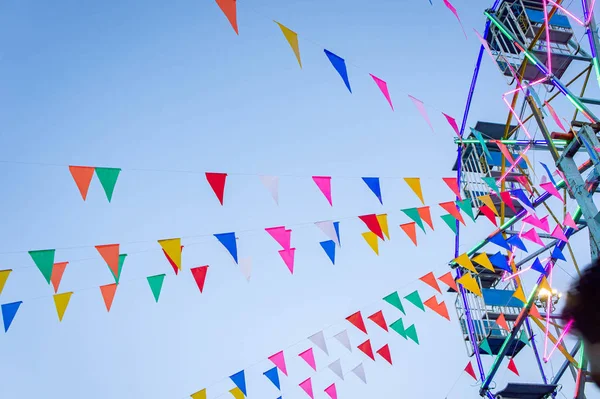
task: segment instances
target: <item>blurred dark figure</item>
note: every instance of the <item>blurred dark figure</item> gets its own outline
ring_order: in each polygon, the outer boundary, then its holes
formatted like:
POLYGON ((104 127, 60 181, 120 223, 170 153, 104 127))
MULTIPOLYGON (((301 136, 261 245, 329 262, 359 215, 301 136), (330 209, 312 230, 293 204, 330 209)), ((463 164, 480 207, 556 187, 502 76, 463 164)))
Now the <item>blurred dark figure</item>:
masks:
POLYGON ((563 317, 566 324, 570 319, 574 321, 572 331, 583 339, 585 354, 588 359, 593 380, 600 388, 600 259, 592 263, 583 273, 579 280, 575 282, 568 294, 566 303, 563 313, 563 317))

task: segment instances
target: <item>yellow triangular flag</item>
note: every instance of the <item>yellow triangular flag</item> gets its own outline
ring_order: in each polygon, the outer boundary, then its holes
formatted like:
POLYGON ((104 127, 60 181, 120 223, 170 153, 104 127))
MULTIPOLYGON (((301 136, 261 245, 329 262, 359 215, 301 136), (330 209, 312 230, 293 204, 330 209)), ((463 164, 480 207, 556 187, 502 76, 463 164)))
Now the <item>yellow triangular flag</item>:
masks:
POLYGON ((8 278, 10 273, 12 272, 12 269, 7 269, 9 270, 0 270, 0 294, 2 293, 3 289, 8 278))
POLYGON ((493 272, 495 272, 495 271, 492 264, 488 257, 487 253, 484 252, 479 254, 472 258, 472 260, 487 269, 493 272))
POLYGON ((171 239, 167 239, 159 240, 158 241, 162 248, 168 256, 175 264, 180 271, 182 267, 181 264, 181 242, 180 238, 175 238, 171 239))
POLYGON ((477 198, 492 210, 496 216, 499 216, 498 212, 490 196, 491 195, 483 195, 485 196, 480 196, 477 198))
POLYGON ((462 277, 455 281, 460 284, 461 284, 464 288, 481 297, 482 295, 480 288, 477 282, 472 276, 471 274, 465 273, 462 277))
POLYGON ((379 255, 378 248, 378 238, 376 234, 370 231, 368 232, 362 233, 362 235, 365 240, 376 254, 379 255))
POLYGON ((540 290, 542 289, 546 289, 550 294, 552 291, 552 289, 547 280, 545 276, 543 278, 542 276, 542 281, 540 283, 540 290))
POLYGON ((528 166, 529 169, 528 170, 532 172, 533 172, 534 176, 536 176, 534 169, 527 156, 525 153, 525 151, 524 151, 519 154, 525 161, 528 166))
POLYGON ((236 399, 244 399, 244 395, 240 388, 236 387, 237 388, 234 388, 229 391, 233 396, 236 399))
POLYGON ((302 66, 299 48, 297 33, 291 30, 280 23, 276 21, 286 39, 293 50, 301 69, 302 66))
POLYGON ((67 292, 65 293, 57 294, 53 296, 59 320, 60 321, 62 321, 62 319, 69 303, 71 296, 74 292, 67 292))
POLYGON ((383 232, 385 236, 388 240, 390 239, 389 232, 387 216, 387 214, 379 214, 381 215, 377 215, 377 219, 383 232))
POLYGON ((207 399, 207 394, 206 389, 202 389, 202 390, 190 395, 192 399, 207 399))
POLYGON ((519 300, 525 304, 527 301, 526 296, 525 298, 524 292, 521 285, 518 285, 517 289, 513 295, 513 297, 519 300))
POLYGON ((466 253, 464 253, 458 257, 454 259, 454 262, 466 269, 473 272, 473 273, 477 274, 477 272, 474 266, 469 257, 466 253))
POLYGON ((424 205, 424 201, 422 192, 421 187, 420 178, 404 178, 405 181, 422 202, 424 205))

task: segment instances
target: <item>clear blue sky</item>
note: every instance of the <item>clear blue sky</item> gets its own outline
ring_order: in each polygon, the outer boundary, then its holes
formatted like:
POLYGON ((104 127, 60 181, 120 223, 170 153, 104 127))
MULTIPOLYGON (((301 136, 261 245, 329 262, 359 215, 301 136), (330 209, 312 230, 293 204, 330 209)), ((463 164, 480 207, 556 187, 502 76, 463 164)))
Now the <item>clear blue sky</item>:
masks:
MULTIPOLYGON (((468 361, 450 294, 444 295, 453 322, 408 306, 407 321, 415 323, 422 344, 418 346, 367 322, 375 349, 389 342, 395 366, 370 361, 356 351, 350 355, 333 340, 329 340, 331 359, 316 351, 319 372, 315 374, 295 355, 308 347, 306 337, 324 328, 327 339, 348 327, 355 347, 365 338, 342 319, 360 308, 366 316, 383 308, 389 324, 401 315, 379 299, 397 289, 406 294, 418 288, 425 300, 435 292, 416 280, 430 270, 441 276, 453 254, 453 235, 441 220, 437 203, 453 199, 440 178, 448 176, 455 156, 452 133, 439 111, 453 115, 460 121, 478 47, 472 28, 483 31, 485 3, 473 0, 454 0, 470 38, 466 41, 454 16, 437 0, 432 8, 428 1, 239 1, 239 38, 213 1, 117 1, 4 1, 0 7, 0 160, 54 164, 58 166, 0 163, 1 196, 0 268, 14 268, 0 302, 25 301, 7 335, 0 335, 0 398, 116 398, 179 399, 209 385, 209 398, 228 397, 229 375, 246 368, 249 398, 274 399, 280 395, 262 373, 272 366, 265 358, 285 347, 290 377, 282 377, 284 399, 301 399, 307 397, 297 384, 312 375, 317 399, 325 398, 324 387, 336 381, 340 399, 379 398, 445 398, 477 398, 477 385, 461 372, 468 361), (60 291, 75 291, 63 322, 58 324, 52 293, 25 251, 58 247, 56 261, 69 261, 60 291), (420 233, 417 249, 397 226, 407 220, 398 210, 420 205, 401 177, 421 177, 426 203, 432 207, 436 232, 420 233), (108 204, 96 178, 92 183, 87 202, 82 201, 65 164, 122 167, 112 203, 108 204), (97 286, 113 282, 110 273, 92 246, 119 242, 128 256, 111 312, 107 314, 97 286), (359 235, 366 230, 356 215, 388 212, 392 240, 382 244, 377 258, 359 235), (262 229, 280 225, 292 227, 292 244, 297 248, 296 273, 291 277, 277 254, 278 246, 262 229), (238 231, 240 256, 251 256, 254 270, 249 284, 225 251, 210 234, 238 231), (328 219, 341 220, 341 247, 333 267, 317 243, 327 239, 311 222, 328 219), (184 236, 183 272, 176 278, 155 240, 184 236), (205 171, 229 172, 224 208, 220 207, 201 173, 205 171), (325 366, 340 356, 346 373, 363 359, 369 383, 365 385, 352 375, 339 382, 325 366), (323 53, 324 47, 346 59, 354 94, 350 95, 323 53), (300 70, 273 18, 299 33, 304 70, 300 70), (333 209, 329 206, 311 181, 311 175, 333 175, 333 209), (277 208, 256 175, 280 175, 280 204, 277 208), (392 112, 367 73, 387 79, 397 112, 392 112), (437 132, 431 132, 406 95, 410 94, 426 102, 437 132), (145 276, 167 273, 159 304, 154 302, 145 276), (199 294, 188 268, 210 264, 204 294, 199 294), (360 176, 382 176, 383 207, 367 189, 360 176), (200 173, 171 173, 164 170, 192 170, 200 173)), ((506 85, 487 58, 470 120, 504 121, 506 113, 500 96, 506 85)), ((516 360, 522 377, 510 376, 504 363, 498 375, 498 388, 508 381, 529 381, 538 374, 528 347, 516 360)), ((463 230, 463 250, 490 231, 491 225, 484 220, 463 230)), ((559 270, 556 283, 565 288, 569 277, 559 270)), ((578 246, 586 259, 584 239, 578 246)))

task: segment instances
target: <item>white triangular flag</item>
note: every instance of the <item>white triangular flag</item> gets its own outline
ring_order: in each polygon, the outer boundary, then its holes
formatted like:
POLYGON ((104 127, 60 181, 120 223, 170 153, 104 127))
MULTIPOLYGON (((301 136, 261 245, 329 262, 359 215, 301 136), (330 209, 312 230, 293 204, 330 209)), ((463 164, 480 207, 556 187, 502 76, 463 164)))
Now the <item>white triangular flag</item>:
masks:
POLYGON ((263 184, 271 194, 273 198, 277 205, 279 205, 278 202, 279 176, 259 176, 263 184))
POLYGON ((250 281, 252 265, 252 260, 249 256, 245 258, 241 258, 239 261, 239 266, 241 271, 245 277, 248 282, 250 281))
POLYGON ((315 225, 320 228, 323 232, 325 234, 332 240, 333 240, 339 248, 340 245, 334 225, 333 221, 322 221, 320 222, 315 222, 315 225))
POLYGON ((345 347, 351 352, 352 352, 352 348, 349 337, 347 331, 348 330, 344 330, 333 337, 335 338, 345 347))
POLYGON ((344 377, 341 364, 341 359, 338 359, 329 365, 328 368, 334 372, 340 379, 344 380, 344 377))
POLYGON ((364 369, 362 361, 358 366, 351 371, 365 383, 367 383, 366 378, 366 377, 364 369))
POLYGON ((320 331, 320 332, 313 335, 309 337, 309 340, 315 345, 328 355, 329 355, 328 350, 323 331, 320 331))

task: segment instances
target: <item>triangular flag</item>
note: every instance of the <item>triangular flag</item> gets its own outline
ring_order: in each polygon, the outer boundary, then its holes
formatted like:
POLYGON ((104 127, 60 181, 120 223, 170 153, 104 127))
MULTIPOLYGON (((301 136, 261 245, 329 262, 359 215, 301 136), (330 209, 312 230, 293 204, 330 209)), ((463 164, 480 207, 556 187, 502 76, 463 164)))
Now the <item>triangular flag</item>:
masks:
POLYGON ((55 249, 49 250, 42 250, 30 251, 28 252, 34 262, 48 283, 50 285, 51 280, 53 265, 54 265, 55 249))
POLYGON ((237 239, 234 231, 228 233, 214 234, 215 238, 224 246, 233 258, 236 264, 238 263, 237 244, 237 239))
POLYGON ((299 385, 311 399, 315 399, 314 398, 312 383, 310 376, 309 378, 299 384, 299 385))
POLYGON ((477 282, 470 273, 465 273, 464 275, 459 278, 456 282, 461 285, 466 289, 475 294, 481 297, 482 297, 482 293, 478 283, 477 282))
POLYGON ((312 178, 315 183, 319 189, 325 197, 331 206, 332 206, 331 182, 331 177, 329 176, 313 176, 312 178))
POLYGON ((512 358, 509 360, 508 369, 511 371, 518 376, 519 376, 519 373, 517 369, 513 359, 512 358))
POLYGON ((393 365, 390 350, 388 344, 385 344, 383 347, 376 351, 376 353, 383 357, 390 365, 393 365))
POLYGON ((410 208, 406 209, 402 209, 401 211, 413 221, 425 232, 424 226, 419 212, 417 208, 410 208))
POLYGON ((541 183, 540 186, 542 188, 553 196, 557 197, 560 200, 564 202, 564 200, 552 182, 548 182, 544 183, 541 183))
POLYGON ((308 338, 312 343, 322 350, 325 354, 329 355, 327 346, 323 331, 321 331, 315 334, 314 334, 308 338))
POLYGON ((414 222, 411 222, 400 225, 400 228, 404 231, 414 244, 415 246, 419 245, 417 244, 416 227, 416 223, 414 222))
POLYGON ((0 293, 1 295, 4 288, 4 287, 9 276, 12 271, 12 269, 9 269, 5 270, 0 270, 0 293))
POLYGON ((247 396, 246 385, 245 374, 244 370, 239 371, 239 372, 234 374, 229 377, 231 380, 236 386, 236 387, 240 389, 244 395, 245 396, 247 396))
MULTIPOLYGON (((471 132, 476 138, 479 142, 488 160, 491 160, 492 158, 487 145, 484 140, 482 136, 481 132, 480 132, 473 128, 470 128, 471 132)), ((486 43, 484 38, 484 40, 482 43, 486 43)))
POLYGON ((378 177, 362 177, 363 180, 368 187, 378 199, 381 204, 382 204, 382 197, 380 185, 380 181, 378 177))
POLYGON ((501 313, 496 320, 496 324, 505 330, 509 332, 511 331, 508 325, 504 315, 505 314, 501 313))
POLYGON ((382 231, 387 239, 389 240, 390 238, 388 223, 387 214, 378 214, 377 217, 379 223, 381 227, 382 231))
POLYGON ((282 248, 287 250, 291 248, 291 229, 287 230, 284 226, 277 226, 279 227, 266 228, 265 230, 271 237, 277 241, 282 248))
POLYGON ((541 240, 538 234, 533 227, 531 229, 525 232, 520 234, 521 237, 526 239, 537 244, 541 246, 544 246, 544 244, 541 240))
POLYGON ((567 131, 563 125, 555 111, 548 101, 544 101, 545 107, 547 108, 551 115, 554 120, 559 127, 565 132, 567 131))
POLYGON ((460 193, 460 189, 458 185, 457 178, 453 177, 451 178, 444 178, 442 179, 446 184, 459 199, 461 197, 460 193))
MULTIPOLYGON (((176 275, 178 275, 179 270, 180 270, 176 263, 170 257, 164 249, 162 249, 163 254, 164 254, 167 259, 169 263, 173 269, 176 275)), ((182 251, 184 247, 182 245, 181 247, 181 251, 182 251)), ((113 276, 116 280, 116 277, 113 272, 113 276)))
POLYGON ((80 166, 69 166, 69 170, 73 178, 84 201, 86 200, 87 195, 91 181, 93 177, 94 171, 94 167, 80 166))
POLYGON ((324 51, 329 60, 340 76, 343 80, 350 93, 352 93, 347 71, 346 65, 344 59, 329 51, 325 49, 324 51))
POLYGON ((239 262, 240 270, 248 282, 250 281, 252 268, 252 260, 249 256, 245 258, 241 258, 239 262))
POLYGON ((434 296, 424 302, 425 307, 426 306, 435 312, 442 317, 450 321, 450 319, 448 311, 446 305, 444 301, 441 301, 439 304, 434 296))
POLYGON ((532 306, 530 309, 529 314, 529 316, 531 316, 541 320, 542 318, 542 317, 539 312, 539 311, 536 306, 532 306))
POLYGON ((473 212, 472 203, 470 199, 467 198, 461 201, 457 201, 456 203, 463 212, 469 216, 472 221, 475 221, 475 216, 473 212))
POLYGON ((96 167, 95 170, 97 176, 104 190, 108 200, 108 202, 111 202, 115 186, 119 175, 121 170, 120 168, 110 168, 96 167))
POLYGON ((19 308, 23 301, 19 301, 17 302, 3 304, 0 306, 2 315, 4 328, 5 332, 7 332, 14 319, 15 316, 19 308))
POLYGON ((357 347, 360 350, 370 358, 374 361, 375 360, 372 348, 371 343, 369 339, 368 339, 357 347))
POLYGON ((236 5, 238 0, 216 0, 217 4, 224 14, 230 23, 237 35, 239 35, 237 20, 237 9, 236 5))
POLYGON ((423 311, 425 311, 425 309, 422 301, 418 292, 419 291, 415 291, 411 293, 404 297, 404 298, 417 307, 423 311))
MULTIPOLYGON (((127 255, 128 254, 120 254, 119 257, 118 273, 116 276, 111 269, 111 274, 112 274, 115 281, 118 285, 120 279, 125 259, 126 259, 127 255)), ((164 252, 167 257, 167 258, 171 263, 172 261, 168 257, 163 249, 163 254, 164 252)), ((174 269, 177 269, 173 262, 172 265, 173 267, 174 265, 174 269)))
POLYGON ((433 273, 434 272, 430 272, 425 275, 419 278, 419 280, 420 280, 436 290, 441 293, 443 293, 442 292, 433 273))
POLYGON ((177 269, 181 270, 182 266, 181 261, 181 254, 182 250, 180 238, 173 238, 171 239, 162 239, 157 241, 163 250, 168 259, 176 265, 177 269))
POLYGON ((273 368, 263 373, 275 386, 277 389, 281 390, 280 382, 277 367, 273 367, 273 368))
POLYGON ((536 258, 531 266, 531 269, 536 271, 540 273, 545 275, 546 274, 546 270, 545 269, 538 258, 536 258))
MULTIPOLYGON (((560 240, 564 242, 568 242, 568 239, 563 232, 560 226, 558 224, 554 229, 551 234, 551 236, 560 240)), ((0 291, 1 293, 1 288, 0 291)))
POLYGON ((469 362, 465 368, 464 371, 468 373, 473 379, 477 381, 477 377, 476 376, 471 362, 469 362))
POLYGON ((346 320, 350 322, 352 324, 357 328, 366 334, 368 334, 362 315, 360 311, 357 312, 347 317, 346 320))
POLYGON ((381 310, 377 312, 369 316, 368 315, 368 319, 372 321, 387 332, 388 332, 388 328, 382 311, 381 310))
POLYGON ((471 260, 467 254, 465 253, 464 253, 459 256, 452 261, 464 268, 476 274, 477 274, 477 271, 471 260))
POLYGON ((524 219, 523 217, 523 222, 543 230, 545 227, 544 223, 534 214, 528 214, 524 219))
POLYGON ((193 399, 207 399, 207 393, 206 389, 203 389, 189 396, 193 399))
POLYGON ((548 167, 545 163, 541 162, 540 163, 547 173, 547 176, 551 182, 552 182, 554 186, 556 186, 556 182, 553 176, 553 175, 548 167))
POLYGON ((548 215, 540 219, 541 227, 545 232, 550 233, 550 229, 548 220, 549 216, 548 215))
POLYGON ((466 39, 468 39, 467 35, 465 31, 461 20, 455 7, 447 0, 443 0, 443 1, 445 5, 454 15, 457 19, 462 29, 466 39))
POLYGON ((384 301, 395 307, 399 310, 404 314, 406 314, 400 298, 398 293, 397 291, 390 294, 383 298, 384 301))
POLYGON ((510 194, 510 192, 506 191, 504 191, 500 193, 501 200, 514 212, 516 213, 517 211, 514 205, 514 203, 510 194))
POLYGON ((151 289, 156 302, 158 302, 160 295, 164 279, 166 275, 164 274, 159 274, 161 275, 148 276, 147 279, 151 289))
POLYGON ((111 283, 113 284, 103 285, 105 286, 100 286, 100 290, 107 310, 109 312, 111 308, 113 302, 117 287, 117 283, 111 283))
POLYGON ((65 292, 67 293, 56 294, 53 296, 57 313, 59 320, 59 322, 62 321, 65 312, 69 303, 71 296, 74 292, 65 292))
POLYGON ((109 244, 107 245, 99 245, 95 246, 95 247, 110 269, 114 275, 119 275, 119 244, 109 244))
POLYGON ((341 363, 341 359, 338 359, 330 364, 329 364, 328 368, 333 372, 342 380, 344 380, 344 375, 342 369, 341 363))
POLYGON ((277 176, 260 176, 260 179, 262 183, 269 191, 276 204, 279 205, 279 177, 277 176))
POLYGON ((557 246, 555 246, 551 254, 551 257, 554 259, 563 260, 561 261, 566 261, 566 259, 563 253, 559 247, 557 246))
MULTIPOLYGON (((53 266, 51 280, 55 293, 57 293, 61 280, 68 262, 61 262, 59 263, 55 263, 53 266)), ((0 294, 2 291, 3 284, 2 281, 2 271, 0 271, 0 294)))
POLYGON ((490 242, 510 251, 511 247, 507 242, 502 235, 502 233, 498 233, 489 238, 489 242, 490 242))
POLYGON ((429 206, 423 206, 425 207, 421 207, 417 208, 417 210, 421 219, 430 226, 431 229, 434 230, 434 228, 432 220, 429 206))
POLYGON ((343 331, 333 336, 339 342, 347 349, 351 352, 352 350, 351 342, 350 341, 347 330, 343 330, 343 331))
POLYGON ((522 189, 516 189, 510 191, 511 195, 514 195, 519 202, 526 208, 528 208, 533 214, 535 211, 533 205, 525 193, 522 189))
POLYGON ((482 266, 486 269, 495 272, 495 270, 487 254, 488 253, 483 252, 473 257, 472 260, 482 266))
POLYGON ((488 341, 487 338, 484 338, 479 347, 482 350, 488 354, 492 355, 492 351, 488 341))
POLYGON ((495 178, 491 177, 482 177, 482 180, 495 192, 499 195, 500 195, 500 190, 498 186, 497 185, 495 178))
POLYGON ((456 218, 453 216, 449 214, 445 214, 447 215, 441 215, 442 220, 446 223, 449 228, 456 234, 457 232, 456 222, 456 218))
POLYGON ((206 266, 201 266, 193 268, 190 269, 190 270, 197 285, 201 293, 203 292, 206 277, 209 266, 205 265, 206 266))
POLYGON ((338 399, 335 383, 332 383, 331 385, 324 389, 325 393, 327 393, 331 399, 338 399))
POLYGON ((312 368, 316 371, 316 364, 313 351, 311 347, 298 355, 300 357, 312 368))
POLYGON ((451 272, 447 272, 447 273, 437 278, 442 282, 447 285, 455 291, 458 292, 458 289, 455 281, 453 276, 451 272))
POLYGON ((287 376, 287 371, 285 359, 283 351, 281 351, 267 358, 283 373, 283 374, 287 376))
MULTIPOLYGON (((460 138, 460 134, 458 126, 456 120, 452 117, 442 112, 443 115, 454 131, 456 135, 460 138)), ((457 194, 458 197, 461 197, 459 196, 461 195, 457 194)))
POLYGON ((278 251, 278 252, 284 263, 292 275, 294 271, 294 267, 295 253, 296 248, 291 248, 288 250, 282 250, 278 251))
POLYGON ((527 303, 527 299, 526 298, 523 290, 522 285, 518 285, 518 286, 515 292, 512 296, 520 301, 524 304, 527 303))
POLYGON ((486 205, 484 205, 479 208, 479 209, 481 213, 485 215, 496 227, 497 225, 497 223, 496 218, 494 212, 486 205))
POLYGON ((479 196, 478 199, 480 201, 491 210, 495 214, 493 215, 499 216, 498 212, 494 204, 492 199, 491 199, 490 195, 482 195, 484 196, 479 196))
POLYGON ((405 339, 407 339, 407 337, 404 326, 402 318, 401 318, 391 324, 390 328, 396 332, 405 339))
POLYGON ((424 200, 422 192, 420 178, 404 178, 405 181, 414 193, 415 193, 422 203, 424 206, 424 200))
POLYGON ((275 21, 278 25, 293 51, 296 57, 299 64, 300 68, 302 68, 302 64, 300 54, 298 38, 297 33, 291 30, 280 23, 275 21))
MULTIPOLYGON (((224 202, 224 193, 227 175, 227 173, 220 173, 206 172, 205 175, 207 180, 213 191, 217 197, 222 206, 224 202)), ((232 1, 228 0, 226 1, 232 1)))
POLYGON ((359 219, 366 225, 368 229, 378 237, 384 240, 384 236, 380 225, 379 220, 375 214, 371 214, 367 215, 359 216, 359 219))
POLYGON ((525 252, 528 252, 527 248, 519 237, 518 235, 513 235, 513 236, 506 240, 506 241, 511 247, 515 247, 525 252))
POLYGON ((240 388, 237 387, 230 390, 229 391, 234 398, 235 399, 244 399, 245 397, 244 393, 242 392, 240 388))
POLYGON ((574 229, 574 230, 578 230, 577 224, 574 221, 570 214, 570 213, 567 212, 565 216, 563 224, 568 227, 570 227, 574 229))
POLYGON ((434 132, 434 130, 430 120, 423 102, 414 97, 410 95, 407 96, 412 100, 412 101, 417 108, 421 115, 425 120, 433 132, 434 132))
POLYGON ((339 246, 339 241, 335 227, 334 222, 332 221, 321 221, 319 222, 315 222, 315 224, 319 229, 339 246))
POLYGON ((336 239, 333 240, 339 245, 337 246, 341 246, 340 241, 341 243, 339 227, 340 223, 339 221, 335 221, 334 223, 333 221, 334 228, 336 235, 336 239))
POLYGON ((406 328, 405 332, 408 338, 412 340, 417 344, 419 344, 419 341, 416 328, 414 324, 406 328))
POLYGON ((512 274, 512 270, 508 262, 507 257, 500 252, 498 252, 489 257, 490 262, 497 268, 508 272, 512 274))
POLYGON ((390 95, 386 82, 377 77, 372 74, 369 75, 373 78, 373 79, 384 96, 388 102, 392 110, 394 110, 394 109, 390 95))
POLYGON ((530 341, 527 336, 525 332, 525 330, 521 330, 520 337, 519 335, 519 340, 529 346, 531 346, 530 341))
POLYGON ((365 383, 367 382, 366 380, 366 376, 362 362, 355 367, 355 368, 351 370, 353 374, 354 374, 359 378, 365 383))
POLYGON ((378 246, 378 238, 376 234, 372 232, 368 231, 370 232, 366 232, 362 233, 362 235, 365 240, 376 254, 379 255, 378 246))

